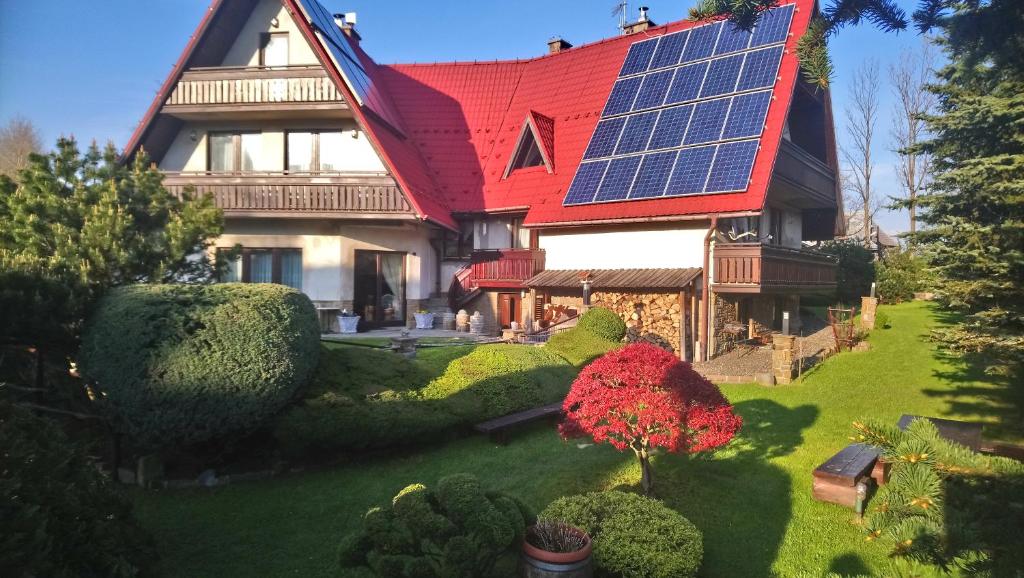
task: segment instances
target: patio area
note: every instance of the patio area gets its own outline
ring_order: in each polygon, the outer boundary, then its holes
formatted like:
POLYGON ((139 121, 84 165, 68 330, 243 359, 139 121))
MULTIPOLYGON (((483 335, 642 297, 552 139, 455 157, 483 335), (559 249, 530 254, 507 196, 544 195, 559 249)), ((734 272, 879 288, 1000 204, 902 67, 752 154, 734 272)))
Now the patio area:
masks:
MULTIPOLYGON (((739 344, 732 350, 709 361, 693 363, 693 368, 715 383, 748 383, 753 382, 770 383, 772 372, 772 345, 759 345, 739 344)), ((804 317, 804 327, 813 331, 807 335, 798 337, 796 344, 796 356, 800 370, 805 371, 817 364, 834 351, 835 343, 832 328, 818 319, 804 317)))

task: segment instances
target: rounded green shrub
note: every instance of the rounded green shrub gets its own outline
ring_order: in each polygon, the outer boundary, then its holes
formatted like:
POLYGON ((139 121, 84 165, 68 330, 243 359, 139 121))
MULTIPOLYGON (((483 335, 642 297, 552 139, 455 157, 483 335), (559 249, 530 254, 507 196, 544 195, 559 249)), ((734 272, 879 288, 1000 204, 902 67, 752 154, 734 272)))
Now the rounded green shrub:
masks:
POLYGON ((396 495, 389 506, 371 508, 364 517, 362 530, 344 537, 339 548, 338 560, 346 575, 371 572, 384 578, 471 576, 503 577, 515 575, 519 549, 527 526, 534 522, 535 517, 526 506, 516 499, 501 493, 485 491, 478 480, 469 474, 457 474, 441 479, 434 491, 422 484, 410 484, 396 495))
POLYGON ((216 285, 142 285, 115 289, 101 301, 85 332, 80 358, 81 370, 100 394, 101 407, 117 431, 127 436, 130 443, 142 450, 170 448, 249 433, 286 405, 315 370, 320 350, 318 321, 311 301, 298 291, 281 285, 220 284, 216 285))
POLYGON ((620 342, 624 338, 626 331, 626 326, 623 320, 615 313, 608 309, 597 307, 589 310, 581 316, 576 328, 587 331, 603 339, 614 342, 620 342))
POLYGON ((52 422, 4 401, 0 401, 0 496, 0 518, 3 528, 0 544, 0 574, 13 577, 43 576, 60 578, 85 577, 106 577, 123 578, 152 575, 157 557, 151 538, 139 527, 132 514, 131 503, 98 469, 84 448, 68 439, 63 430, 52 422))
POLYGON ((657 501, 639 495, 614 491, 564 497, 553 502, 539 514, 538 519, 563 521, 588 532, 593 541, 595 567, 599 576, 619 576, 629 578, 682 578, 694 576, 699 568, 703 557, 702 534, 689 520, 657 501))
POLYGON ((545 345, 545 349, 557 354, 574 366, 581 367, 621 345, 619 341, 610 341, 600 337, 588 331, 577 328, 552 335, 545 345))

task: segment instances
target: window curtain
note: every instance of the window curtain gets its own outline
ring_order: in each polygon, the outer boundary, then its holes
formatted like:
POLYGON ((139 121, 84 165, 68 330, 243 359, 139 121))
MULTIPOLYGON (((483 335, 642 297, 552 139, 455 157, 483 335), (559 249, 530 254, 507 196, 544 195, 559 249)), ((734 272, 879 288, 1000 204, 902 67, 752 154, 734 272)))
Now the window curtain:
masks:
POLYGON ((281 253, 281 284, 300 290, 302 289, 302 256, 300 251, 285 251, 281 253))
POLYGON ((250 282, 255 283, 269 283, 273 282, 273 257, 271 252, 253 252, 250 256, 250 282))
POLYGON ((238 257, 226 261, 226 267, 221 276, 221 282, 240 282, 242 278, 241 271, 242 264, 241 263, 241 256, 236 256, 238 257))
POLYGON ((382 305, 387 306, 384 302, 389 292, 392 296, 391 305, 394 309, 396 319, 404 319, 404 313, 402 306, 403 302, 402 295, 403 290, 402 283, 402 267, 404 259, 404 254, 381 254, 381 266, 383 279, 387 286, 388 286, 382 299, 382 305))

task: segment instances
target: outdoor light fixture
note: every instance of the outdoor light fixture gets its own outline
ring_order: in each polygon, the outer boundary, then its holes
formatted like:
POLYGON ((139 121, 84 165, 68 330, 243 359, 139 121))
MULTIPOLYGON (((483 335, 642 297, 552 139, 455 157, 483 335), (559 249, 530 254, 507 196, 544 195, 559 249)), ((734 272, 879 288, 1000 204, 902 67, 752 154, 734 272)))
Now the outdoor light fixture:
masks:
POLYGON ((278 28, 280 24, 279 20, 276 16, 270 21, 271 27, 276 28, 278 28))
POLYGON ((198 136, 197 132, 194 129, 190 131, 189 136, 189 137, 192 142, 196 142, 198 140, 198 136))

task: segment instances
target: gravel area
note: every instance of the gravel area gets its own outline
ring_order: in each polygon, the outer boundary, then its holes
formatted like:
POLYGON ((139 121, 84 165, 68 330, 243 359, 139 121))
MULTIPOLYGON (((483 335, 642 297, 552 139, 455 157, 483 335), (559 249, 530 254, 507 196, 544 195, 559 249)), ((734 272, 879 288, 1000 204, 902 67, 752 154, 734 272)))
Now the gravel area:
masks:
MULTIPOLYGON (((698 362, 693 364, 693 368, 704 375, 729 376, 751 376, 771 372, 771 346, 760 346, 740 345, 731 351, 707 362, 698 362)), ((834 347, 834 339, 831 328, 827 323, 816 318, 805 318, 803 332, 812 331, 808 336, 798 338, 796 346, 798 354, 802 359, 803 368, 806 369, 820 361, 829 354, 834 347)))

